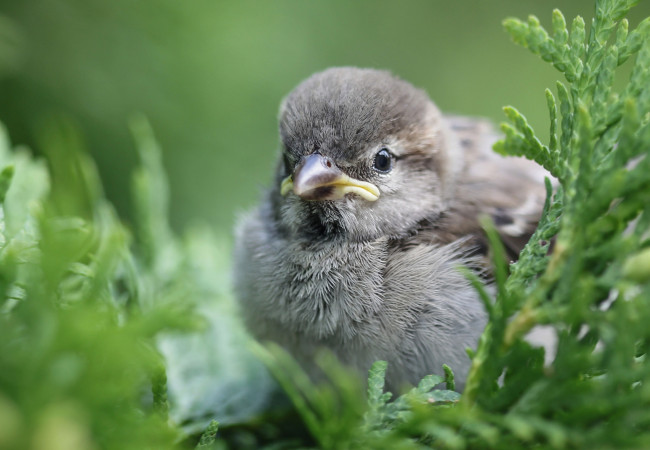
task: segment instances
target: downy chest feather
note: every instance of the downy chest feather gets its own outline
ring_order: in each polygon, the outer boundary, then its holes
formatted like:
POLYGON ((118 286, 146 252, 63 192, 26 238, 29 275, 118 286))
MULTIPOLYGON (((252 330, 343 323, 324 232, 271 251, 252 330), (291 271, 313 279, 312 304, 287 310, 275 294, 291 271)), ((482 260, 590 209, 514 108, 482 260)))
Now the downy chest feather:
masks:
POLYGON ((242 286, 246 308, 255 308, 255 315, 277 324, 284 329, 311 339, 346 341, 363 331, 364 326, 377 319, 384 300, 384 272, 386 264, 386 239, 369 242, 348 242, 342 238, 314 241, 298 239, 286 239, 277 235, 257 221, 249 221, 246 243, 238 263, 247 273, 248 286, 242 286))

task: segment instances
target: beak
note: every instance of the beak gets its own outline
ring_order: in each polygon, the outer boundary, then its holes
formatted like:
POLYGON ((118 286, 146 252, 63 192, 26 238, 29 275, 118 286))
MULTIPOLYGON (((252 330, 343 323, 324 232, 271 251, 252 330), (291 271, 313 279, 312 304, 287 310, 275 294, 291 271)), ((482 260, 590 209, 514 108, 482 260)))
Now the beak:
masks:
POLYGON ((283 180, 281 186, 281 194, 286 195, 291 191, 305 200, 335 200, 343 198, 347 193, 354 193, 369 201, 376 201, 381 193, 375 185, 349 177, 338 168, 331 159, 318 153, 314 153, 302 159, 293 174, 283 180))

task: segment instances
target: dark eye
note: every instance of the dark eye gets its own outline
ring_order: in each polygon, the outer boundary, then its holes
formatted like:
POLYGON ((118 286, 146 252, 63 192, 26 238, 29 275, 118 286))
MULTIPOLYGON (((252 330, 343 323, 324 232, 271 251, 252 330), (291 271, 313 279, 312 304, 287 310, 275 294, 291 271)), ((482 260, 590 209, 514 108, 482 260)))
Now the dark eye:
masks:
POLYGON ((374 161, 374 169, 380 172, 384 173, 391 172, 392 168, 393 159, 391 154, 386 148, 382 148, 375 156, 374 161))

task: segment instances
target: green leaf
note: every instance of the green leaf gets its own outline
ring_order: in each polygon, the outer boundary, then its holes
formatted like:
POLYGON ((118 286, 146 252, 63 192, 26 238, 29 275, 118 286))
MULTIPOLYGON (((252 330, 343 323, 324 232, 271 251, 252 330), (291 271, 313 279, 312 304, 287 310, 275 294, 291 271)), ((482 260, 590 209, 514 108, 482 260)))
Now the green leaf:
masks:
POLYGON ((553 160, 553 165, 559 166, 560 162, 560 153, 558 147, 557 124, 557 108, 555 99, 550 89, 546 89, 545 92, 550 118, 549 144, 548 148, 553 160))
POLYGON ((450 390, 434 390, 429 393, 429 401, 434 402, 447 402, 451 403, 456 402, 461 398, 461 394, 457 392, 450 390))
POLYGON ((648 17, 639 24, 635 30, 628 34, 628 24, 627 20, 622 21, 619 29, 620 31, 617 35, 617 47, 619 48, 618 65, 622 64, 631 56, 639 52, 644 42, 646 42, 650 35, 650 17, 648 17))
POLYGON ((514 18, 507 18, 503 21, 503 25, 506 30, 511 36, 514 42, 518 44, 523 46, 527 46, 527 40, 526 38, 528 29, 527 25, 518 19, 514 18))
POLYGON ((4 168, 0 174, 0 204, 3 204, 5 201, 5 199, 13 178, 15 169, 11 165, 4 168))
POLYGON ((555 176, 559 176, 559 171, 548 148, 542 144, 535 135, 534 131, 522 114, 514 108, 508 106, 503 108, 508 118, 514 125, 514 129, 506 125, 502 125, 502 129, 506 134, 506 138, 503 144, 498 143, 495 147, 495 150, 501 153, 517 156, 524 156, 529 159, 536 161, 555 176))
POLYGON ((387 368, 387 362, 383 361, 376 361, 369 370, 368 383, 368 403, 371 408, 376 408, 384 404, 385 400, 383 397, 384 393, 383 391, 385 383, 385 376, 387 368))
POLYGON ((436 375, 427 375, 420 381, 417 387, 418 393, 427 393, 437 385, 442 383, 445 379, 443 377, 436 375))
POLYGON ((563 15, 560 10, 554 8, 552 15, 553 41, 554 39, 556 47, 565 46, 568 42, 568 32, 565 19, 563 15))
POLYGON ((195 449, 204 449, 211 448, 215 442, 219 427, 219 422, 212 420, 209 425, 203 433, 195 449))
POLYGON ((622 271, 622 276, 629 279, 640 283, 644 283, 650 281, 650 248, 647 248, 639 252, 630 256, 624 263, 622 271))
MULTIPOLYGON (((565 85, 558 81, 556 84, 558 95, 560 102, 560 114, 562 118, 561 125, 560 150, 560 157, 564 164, 568 163, 570 146, 573 135, 573 125, 574 119, 572 102, 570 99, 569 93, 565 85)), ((562 173, 563 176, 558 178, 564 179, 567 174, 562 173)))
POLYGON ((452 370, 448 365, 444 364, 443 363, 443 368, 445 375, 445 381, 447 390, 454 391, 455 391, 455 385, 454 374, 452 370))
POLYGON ((132 184, 132 190, 134 198, 134 211, 137 219, 136 238, 140 245, 146 264, 159 270, 164 270, 164 260, 170 257, 169 253, 173 252, 169 245, 173 242, 172 233, 167 221, 168 211, 169 186, 161 161, 161 151, 148 122, 143 116, 137 115, 130 120, 130 127, 136 142, 142 165, 133 175, 132 184))

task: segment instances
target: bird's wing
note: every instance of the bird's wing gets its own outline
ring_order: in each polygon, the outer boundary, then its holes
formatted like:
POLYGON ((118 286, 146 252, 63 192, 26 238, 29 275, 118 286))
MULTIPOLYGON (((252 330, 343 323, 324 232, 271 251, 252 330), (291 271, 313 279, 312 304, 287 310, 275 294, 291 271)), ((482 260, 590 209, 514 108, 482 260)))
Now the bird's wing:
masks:
MULTIPOLYGON (((504 157, 492 151, 492 145, 501 137, 488 120, 456 116, 447 116, 450 127, 457 137, 461 149, 465 157, 465 166, 458 181, 458 190, 456 197, 464 200, 455 205, 460 210, 469 208, 474 210, 477 217, 483 214, 490 215, 511 258, 516 260, 521 250, 535 230, 542 211, 546 195, 544 178, 551 175, 535 163, 520 157, 504 157)), ((471 211, 465 211, 461 216, 465 216, 471 211)))
POLYGON ((482 215, 490 215, 512 261, 516 260, 521 250, 535 230, 543 208, 546 194, 543 178, 549 174, 535 163, 522 158, 504 157, 494 152, 491 145, 500 137, 488 120, 456 116, 445 116, 458 141, 457 151, 463 152, 464 166, 456 181, 456 190, 449 202, 449 207, 443 214, 421 222, 413 236, 401 241, 400 245, 409 247, 424 243, 446 244, 462 238, 474 253, 487 254, 488 248, 486 238, 479 220, 482 215))

